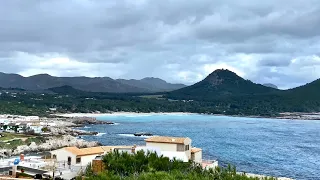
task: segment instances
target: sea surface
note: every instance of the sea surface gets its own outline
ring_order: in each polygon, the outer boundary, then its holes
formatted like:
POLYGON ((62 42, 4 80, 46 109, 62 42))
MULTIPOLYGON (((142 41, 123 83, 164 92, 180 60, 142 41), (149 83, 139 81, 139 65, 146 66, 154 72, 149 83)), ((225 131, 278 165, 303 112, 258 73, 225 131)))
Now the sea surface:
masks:
POLYGON ((144 145, 144 137, 135 137, 132 133, 139 132, 149 132, 155 135, 168 136, 186 136, 192 138, 192 146, 198 147, 203 149, 203 155, 204 159, 215 159, 219 161, 219 165, 223 165, 231 164, 236 166, 238 171, 284 177, 294 178, 300 180, 320 180, 320 121, 296 120, 286 120, 255 118, 234 117, 201 115, 178 115, 133 115, 103 116, 96 118, 100 120, 114 121, 116 125, 93 125, 85 127, 84 130, 100 132, 98 136, 83 136, 82 138, 92 141, 98 141, 105 145, 144 145))

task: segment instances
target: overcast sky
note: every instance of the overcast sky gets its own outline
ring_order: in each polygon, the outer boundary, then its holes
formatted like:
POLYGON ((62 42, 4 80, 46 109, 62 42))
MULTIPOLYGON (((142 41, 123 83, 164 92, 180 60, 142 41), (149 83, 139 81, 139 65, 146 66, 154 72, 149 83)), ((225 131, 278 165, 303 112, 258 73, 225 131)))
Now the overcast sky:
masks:
POLYGON ((197 82, 216 69, 226 68, 235 72, 240 76, 258 83, 272 83, 282 88, 291 88, 318 79, 320 75, 320 0, 270 0, 266 1, 248 0, 0 0, 0 71, 8 73, 17 73, 26 76, 42 73, 46 73, 57 76, 107 76, 113 78, 129 78, 158 77, 168 81, 189 84, 197 82))

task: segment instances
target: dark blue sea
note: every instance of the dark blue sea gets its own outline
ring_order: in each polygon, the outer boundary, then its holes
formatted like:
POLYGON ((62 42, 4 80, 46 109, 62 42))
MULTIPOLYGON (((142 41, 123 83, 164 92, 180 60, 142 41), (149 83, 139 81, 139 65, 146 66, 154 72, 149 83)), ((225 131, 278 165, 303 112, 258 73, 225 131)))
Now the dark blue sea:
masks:
POLYGON ((235 117, 200 115, 124 115, 122 116, 105 116, 98 117, 98 119, 116 122, 116 125, 94 125, 83 128, 86 130, 100 132, 99 136, 83 136, 84 139, 89 140, 98 141, 105 145, 144 145, 144 137, 134 137, 132 134, 136 132, 149 132, 155 135, 172 136, 186 136, 192 139, 192 145, 203 149, 203 153, 204 159, 217 159, 220 165, 232 164, 236 166, 238 171, 276 176, 287 177, 303 180, 320 180, 320 121, 296 120, 285 120, 254 118, 235 117))

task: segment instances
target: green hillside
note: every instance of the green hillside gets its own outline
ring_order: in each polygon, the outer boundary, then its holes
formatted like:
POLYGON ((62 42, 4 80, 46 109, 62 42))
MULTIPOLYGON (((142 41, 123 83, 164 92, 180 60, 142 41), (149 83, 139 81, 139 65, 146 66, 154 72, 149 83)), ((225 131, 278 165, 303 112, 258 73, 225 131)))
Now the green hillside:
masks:
POLYGON ((248 80, 243 79, 233 72, 226 70, 220 69, 213 72, 209 75, 203 80, 191 86, 176 90, 169 93, 167 95, 168 98, 177 99, 185 99, 202 100, 206 101, 219 98, 224 98, 233 96, 256 95, 270 93, 279 92, 280 90, 264 86, 260 84, 256 84, 248 80))

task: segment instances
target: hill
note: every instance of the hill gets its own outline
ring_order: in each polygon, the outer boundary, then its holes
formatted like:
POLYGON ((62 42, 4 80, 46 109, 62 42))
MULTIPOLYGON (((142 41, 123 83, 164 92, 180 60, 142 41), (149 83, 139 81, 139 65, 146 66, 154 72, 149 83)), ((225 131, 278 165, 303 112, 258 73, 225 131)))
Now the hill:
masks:
POLYGON ((175 99, 182 99, 205 100, 210 100, 219 98, 219 99, 227 97, 235 96, 254 95, 270 93, 280 91, 273 88, 267 87, 260 84, 256 84, 248 80, 243 79, 235 73, 228 70, 220 69, 216 70, 210 74, 203 80, 193 85, 180 89, 170 92, 167 95, 168 98, 175 99))
POLYGON ((168 83, 162 79, 150 77, 149 77, 138 80, 132 79, 128 80, 122 79, 117 79, 117 81, 131 86, 140 87, 146 89, 151 92, 161 92, 170 91, 186 87, 186 85, 182 84, 174 84, 168 83))
POLYGON ((86 77, 57 77, 46 74, 40 74, 28 77, 24 77, 20 75, 16 74, 10 74, 0 73, 0 87, 7 88, 17 88, 34 91, 37 90, 45 90, 51 88, 65 86, 70 86, 76 89, 84 91, 95 92, 125 93, 131 92, 136 93, 143 93, 158 92, 174 90, 178 89, 186 86, 179 84, 170 84, 163 80, 155 78, 158 81, 146 81, 145 79, 139 80, 115 80, 111 78, 107 77, 92 77, 94 78, 86 77))

